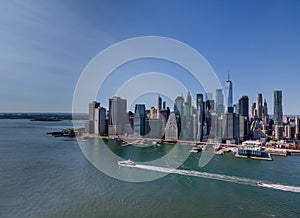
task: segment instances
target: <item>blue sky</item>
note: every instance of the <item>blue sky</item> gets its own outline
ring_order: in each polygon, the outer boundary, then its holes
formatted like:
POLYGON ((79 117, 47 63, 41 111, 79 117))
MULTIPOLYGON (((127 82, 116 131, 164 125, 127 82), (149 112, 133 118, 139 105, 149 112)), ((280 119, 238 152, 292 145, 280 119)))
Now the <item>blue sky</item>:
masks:
MULTIPOLYGON (((188 44, 204 56, 212 66, 224 87, 228 71, 230 72, 234 88, 234 102, 243 95, 249 95, 251 103, 255 101, 255 97, 258 92, 262 92, 269 105, 269 113, 273 113, 273 90, 283 90, 284 114, 300 114, 300 100, 298 92, 298 84, 300 80, 300 1, 294 1, 150 1, 29 1, 23 1, 1 1, 0 16, 0 112, 70 112, 72 108, 72 97, 78 79, 83 69, 93 57, 107 47, 119 41, 134 37, 151 35, 168 37, 176 39, 188 44)), ((105 107, 108 102, 101 102, 105 107)), ((193 91, 199 87, 191 87, 193 91)))

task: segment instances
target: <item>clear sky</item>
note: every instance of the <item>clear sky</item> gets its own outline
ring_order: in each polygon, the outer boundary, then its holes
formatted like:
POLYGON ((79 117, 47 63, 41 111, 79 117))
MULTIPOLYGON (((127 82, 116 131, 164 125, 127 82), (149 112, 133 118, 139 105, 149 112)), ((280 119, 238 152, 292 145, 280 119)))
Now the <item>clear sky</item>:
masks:
MULTIPOLYGON (((229 70, 233 82, 234 92, 234 103, 243 95, 250 96, 250 102, 254 102, 257 93, 261 92, 268 102, 269 106, 269 113, 273 113, 273 90, 283 90, 284 114, 300 114, 299 82, 300 78, 300 1, 241 1, 237 0, 201 1, 111 1, 78 1, 74 0, 64 1, 59 0, 45 1, 20 1, 3 0, 0 9, 0 112, 70 112, 72 108, 72 98, 76 83, 83 69, 92 58, 105 48, 119 41, 138 36, 161 36, 173 38, 186 43, 194 48, 206 58, 213 68, 224 87, 229 70)), ((107 102, 102 103, 106 106, 107 102)))

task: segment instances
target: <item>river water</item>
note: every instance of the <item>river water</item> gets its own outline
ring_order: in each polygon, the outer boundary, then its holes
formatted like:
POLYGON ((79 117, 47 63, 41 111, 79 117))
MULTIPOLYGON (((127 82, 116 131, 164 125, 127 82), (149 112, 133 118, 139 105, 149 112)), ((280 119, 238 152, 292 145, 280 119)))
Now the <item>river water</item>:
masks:
MULTIPOLYGON (((122 147, 115 141, 105 141, 106 145, 98 139, 92 139, 81 143, 82 150, 91 159, 94 164, 101 158, 98 164, 109 163, 111 170, 121 176, 125 175, 138 178, 157 176, 162 177, 152 181, 144 182, 127 182, 110 177, 93 166, 87 159, 76 141, 67 141, 63 138, 56 138, 46 134, 50 131, 58 131, 64 128, 72 127, 72 121, 50 122, 32 122, 28 120, 0 120, 0 217, 242 217, 300 217, 300 156, 277 157, 273 156, 274 161, 261 161, 235 158, 232 154, 214 156, 210 162, 203 167, 199 167, 199 160, 201 153, 190 155, 182 165, 176 170, 171 167, 149 164, 154 160, 164 156, 172 150, 172 145, 151 146, 143 147, 134 146, 122 147), (130 158, 139 163, 133 167, 118 167, 116 163, 112 164, 108 162, 111 158, 103 154, 104 148, 125 159, 130 158), (257 186, 257 182, 261 182, 261 186, 257 186)), ((191 148, 187 146, 179 146, 175 154, 180 154, 191 148)))

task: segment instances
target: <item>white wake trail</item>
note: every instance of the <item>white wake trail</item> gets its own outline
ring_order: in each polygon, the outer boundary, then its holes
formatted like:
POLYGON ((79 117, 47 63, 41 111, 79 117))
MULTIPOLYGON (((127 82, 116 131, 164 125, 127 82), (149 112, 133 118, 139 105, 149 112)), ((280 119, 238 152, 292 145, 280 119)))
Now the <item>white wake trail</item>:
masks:
POLYGON ((201 178, 217 180, 222 181, 235 183, 255 186, 267 188, 291 192, 300 193, 300 187, 298 186, 293 186, 278 184, 274 184, 263 181, 252 179, 241 177, 231 176, 219 174, 203 172, 190 170, 186 170, 176 169, 161 167, 145 165, 139 164, 135 165, 126 166, 129 167, 136 168, 154 171, 166 173, 176 174, 190 176, 199 177, 201 178))

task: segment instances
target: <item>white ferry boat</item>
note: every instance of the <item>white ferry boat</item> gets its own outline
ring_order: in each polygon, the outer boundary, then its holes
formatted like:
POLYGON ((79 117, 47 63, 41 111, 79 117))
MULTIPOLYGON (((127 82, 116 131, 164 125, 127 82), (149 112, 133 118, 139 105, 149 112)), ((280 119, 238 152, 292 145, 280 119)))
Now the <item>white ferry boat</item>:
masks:
POLYGON ((123 166, 134 166, 137 164, 129 159, 128 160, 122 161, 118 161, 118 165, 123 166))

